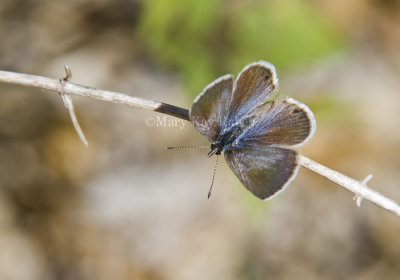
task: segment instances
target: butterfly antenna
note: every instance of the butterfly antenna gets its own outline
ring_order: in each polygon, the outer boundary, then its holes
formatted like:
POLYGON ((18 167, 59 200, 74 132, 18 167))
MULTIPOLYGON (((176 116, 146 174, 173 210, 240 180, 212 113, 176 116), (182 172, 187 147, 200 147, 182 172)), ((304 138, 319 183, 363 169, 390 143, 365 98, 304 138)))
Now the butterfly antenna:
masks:
POLYGON ((208 199, 210 198, 212 191, 214 183, 216 171, 217 170, 218 160, 219 156, 216 156, 216 161, 214 170, 213 174, 212 181, 208 194, 208 199))
POLYGON ((201 148, 207 148, 208 150, 209 146, 201 145, 188 145, 186 146, 182 146, 168 147, 165 149, 170 150, 186 149, 201 148))

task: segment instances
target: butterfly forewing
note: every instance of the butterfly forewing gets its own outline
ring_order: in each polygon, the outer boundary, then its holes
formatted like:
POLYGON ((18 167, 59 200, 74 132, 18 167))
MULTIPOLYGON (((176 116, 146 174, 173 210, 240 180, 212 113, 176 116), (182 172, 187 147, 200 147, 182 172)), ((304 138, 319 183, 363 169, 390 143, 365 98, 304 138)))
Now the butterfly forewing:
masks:
POLYGON ((232 170, 247 189, 260 199, 266 199, 270 198, 286 187, 295 176, 297 172, 298 166, 296 161, 297 153, 293 150, 277 147, 251 146, 246 146, 248 147, 236 150, 232 150, 225 152, 225 159, 232 170))
POLYGON ((212 142, 217 139, 223 119, 227 117, 227 112, 233 89, 234 80, 232 75, 226 75, 216 80, 205 88, 201 94, 195 100, 190 110, 190 118, 196 130, 210 141, 212 142))
POLYGON ((278 82, 274 66, 267 62, 261 61, 259 62, 253 63, 244 68, 244 69, 239 75, 236 82, 235 87, 230 103, 227 126, 229 126, 234 124, 258 106, 265 102, 277 86, 278 82))

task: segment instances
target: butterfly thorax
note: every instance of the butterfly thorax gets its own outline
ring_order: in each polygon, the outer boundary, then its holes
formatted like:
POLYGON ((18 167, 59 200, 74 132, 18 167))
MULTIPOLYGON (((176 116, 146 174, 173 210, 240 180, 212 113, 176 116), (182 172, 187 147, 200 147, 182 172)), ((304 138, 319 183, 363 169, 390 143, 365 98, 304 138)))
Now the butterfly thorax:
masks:
POLYGON ((234 142, 243 131, 243 127, 239 125, 235 125, 229 129, 218 136, 217 140, 213 143, 211 145, 211 150, 208 154, 208 156, 210 156, 214 154, 219 155, 223 152, 224 152, 232 148, 232 145, 234 142))

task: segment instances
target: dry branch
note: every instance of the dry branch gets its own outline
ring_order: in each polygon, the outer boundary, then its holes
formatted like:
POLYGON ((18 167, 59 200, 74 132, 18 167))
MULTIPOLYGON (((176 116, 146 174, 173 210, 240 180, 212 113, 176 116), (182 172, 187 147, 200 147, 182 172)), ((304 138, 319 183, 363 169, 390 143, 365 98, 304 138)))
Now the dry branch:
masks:
MULTIPOLYGON (((75 84, 68 81, 68 72, 66 78, 61 80, 38 76, 12 72, 4 71, 0 71, 0 82, 39 88, 61 93, 61 94, 82 96, 96 99, 135 107, 162 113, 177 117, 189 121, 189 115, 188 110, 172 105, 160 102, 131 96, 125 94, 88 87, 75 84)), ((354 193, 357 204, 359 207, 362 199, 368 200, 385 209, 399 216, 400 216, 400 208, 399 204, 375 191, 367 187, 366 184, 371 177, 369 176, 361 182, 346 176, 336 171, 330 169, 306 157, 300 155, 298 161, 300 165, 317 173, 342 186, 354 193)), ((71 114, 72 119, 74 114, 71 114)))
POLYGON ((62 83, 58 79, 54 79, 40 76, 4 71, 0 71, 0 82, 8 83, 45 89, 56 92, 73 95, 92 98, 104 101, 121 104, 158 112, 184 119, 189 121, 188 110, 172 105, 164 103, 146 99, 135 97, 121 93, 104 90, 83 86, 66 81, 62 83))

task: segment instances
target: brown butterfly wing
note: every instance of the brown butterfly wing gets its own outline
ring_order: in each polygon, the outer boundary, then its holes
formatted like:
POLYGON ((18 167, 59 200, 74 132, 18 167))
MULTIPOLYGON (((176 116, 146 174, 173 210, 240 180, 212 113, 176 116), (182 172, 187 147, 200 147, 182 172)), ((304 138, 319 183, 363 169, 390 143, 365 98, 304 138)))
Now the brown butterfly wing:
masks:
POLYGON ((286 186, 293 180, 297 173, 298 168, 297 159, 297 153, 293 150, 277 147, 249 146, 242 149, 226 151, 224 154, 227 162, 229 166, 245 187, 257 197, 264 200, 271 198, 279 192, 285 189, 286 186))
POLYGON ((226 75, 216 80, 205 88, 201 94, 196 98, 190 110, 190 118, 193 125, 197 131, 204 136, 211 142, 214 142, 217 138, 222 124, 227 116, 227 112, 232 94, 234 82, 232 75, 226 75))

